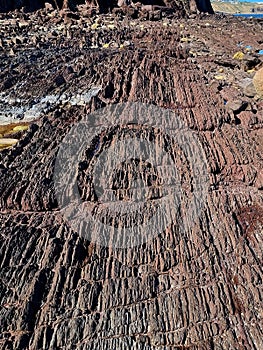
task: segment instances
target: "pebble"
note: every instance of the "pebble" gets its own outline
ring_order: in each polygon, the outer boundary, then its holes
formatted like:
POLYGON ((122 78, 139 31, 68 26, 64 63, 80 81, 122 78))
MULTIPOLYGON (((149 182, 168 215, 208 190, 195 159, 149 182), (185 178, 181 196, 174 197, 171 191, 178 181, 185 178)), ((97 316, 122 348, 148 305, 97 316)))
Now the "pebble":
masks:
POLYGON ((0 147, 3 147, 15 145, 19 140, 18 139, 8 138, 1 138, 0 141, 0 147))
POLYGON ((28 130, 28 126, 26 125, 19 125, 13 128, 14 133, 15 132, 28 130))
POLYGON ((235 101, 231 101, 227 102, 226 107, 227 109, 232 111, 238 113, 246 108, 248 104, 246 101, 238 100, 233 100, 235 101))
POLYGON ((236 52, 233 56, 233 59, 242 60, 244 57, 244 53, 240 51, 236 52))
POLYGON ((248 97, 254 97, 257 93, 255 88, 252 82, 246 86, 243 91, 244 95, 248 97))
POLYGON ((217 80, 224 80, 227 78, 225 76, 221 75, 217 75, 213 77, 217 80))

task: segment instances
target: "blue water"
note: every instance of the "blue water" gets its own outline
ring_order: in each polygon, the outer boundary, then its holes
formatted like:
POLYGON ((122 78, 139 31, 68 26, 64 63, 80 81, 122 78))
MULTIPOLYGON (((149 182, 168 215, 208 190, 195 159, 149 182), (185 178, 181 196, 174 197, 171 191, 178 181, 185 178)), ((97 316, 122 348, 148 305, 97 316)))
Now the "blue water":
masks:
POLYGON ((250 18, 250 17, 257 18, 263 18, 263 13, 261 14, 256 14, 250 13, 252 14, 233 14, 234 16, 238 16, 250 18))

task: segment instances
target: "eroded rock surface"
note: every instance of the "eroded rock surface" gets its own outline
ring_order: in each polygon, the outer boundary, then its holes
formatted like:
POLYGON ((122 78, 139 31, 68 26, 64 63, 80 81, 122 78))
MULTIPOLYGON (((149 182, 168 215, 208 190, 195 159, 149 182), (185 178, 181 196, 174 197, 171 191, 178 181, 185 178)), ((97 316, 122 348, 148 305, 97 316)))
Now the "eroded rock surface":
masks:
MULTIPOLYGON (((32 106, 47 95, 65 96, 59 102, 39 116, 21 136, 20 141, 13 147, 0 152, 1 292, 1 334, 0 343, 2 349, 145 349, 149 350, 180 349, 262 349, 262 205, 263 104, 257 95, 247 96, 243 92, 261 65, 261 58, 258 54, 262 40, 262 22, 207 17, 179 21, 169 17, 155 22, 109 16, 81 19, 62 19, 51 12, 50 18, 32 15, 17 23, 14 18, 1 18, 1 49, 0 54, 1 76, 1 99, 12 100, 15 106, 21 107, 21 101, 32 106), (197 138, 207 164, 207 197, 197 218, 186 227, 182 227, 181 219, 187 216, 187 205, 193 194, 191 188, 193 172, 188 159, 182 156, 176 144, 171 143, 167 146, 174 157, 183 186, 183 195, 176 220, 161 232, 153 232, 153 239, 140 246, 126 249, 99 246, 74 232, 62 215, 56 199, 53 177, 56 157, 61 142, 73 125, 92 112, 114 103, 138 101, 171 110, 197 138), (259 59, 252 71, 243 68, 242 61, 232 58, 237 50, 246 50, 245 45, 251 45, 251 54, 259 59), (81 105, 67 103, 76 95, 80 96, 95 87, 100 87, 98 94, 81 105), (227 104, 232 101, 242 101, 242 108, 227 109, 227 104)), ((93 151, 101 152, 121 137, 124 126, 106 128, 98 150, 98 135, 94 135, 94 148, 84 153, 79 171, 78 184, 83 201, 92 203, 99 212, 101 205, 92 192, 92 179, 86 171, 87 165, 97 161, 93 151)), ((156 143, 161 132, 156 128, 156 143)), ((115 189, 122 186, 116 181, 115 189)))

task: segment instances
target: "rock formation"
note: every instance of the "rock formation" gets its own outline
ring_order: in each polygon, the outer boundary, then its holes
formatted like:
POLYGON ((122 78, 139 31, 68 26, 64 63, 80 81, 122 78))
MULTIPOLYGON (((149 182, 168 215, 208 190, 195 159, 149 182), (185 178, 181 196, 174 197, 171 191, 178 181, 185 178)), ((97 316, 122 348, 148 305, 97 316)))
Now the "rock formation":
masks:
MULTIPOLYGON (((262 349, 262 262, 263 202, 262 198, 263 110, 262 100, 251 87, 253 75, 262 66, 262 57, 258 54, 262 40, 262 22, 238 19, 203 16, 187 20, 174 18, 171 14, 147 13, 136 19, 119 14, 90 17, 88 12, 80 18, 58 16, 58 11, 47 9, 31 15, 23 13, 0 16, 0 62, 1 68, 0 91, 0 117, 14 123, 31 120, 29 128, 2 128, 3 137, 20 139, 14 146, 0 151, 0 281, 0 349, 38 350, 71 349, 84 350, 163 350, 186 349, 197 350, 262 349), (177 216, 162 231, 152 230, 152 238, 140 245, 126 249, 100 245, 95 241, 73 229, 63 215, 56 195, 54 168, 63 139, 82 118, 106 129, 88 139, 91 146, 83 151, 81 160, 76 168, 78 189, 83 202, 94 207, 94 215, 99 216, 105 208, 95 195, 92 169, 103 152, 129 134, 155 141, 157 149, 160 145, 173 159, 181 188, 180 206, 176 209, 177 216), (114 119, 105 120, 94 112, 106 106, 129 102, 140 102, 172 113, 171 118, 178 118, 201 149, 198 154, 192 142, 177 144, 166 130, 133 123, 117 125, 114 119), (194 160, 202 156, 206 164, 206 180, 200 189, 207 192, 199 211, 189 218, 189 203, 200 200, 193 191, 197 177, 194 160), (240 49, 244 54, 241 60, 233 58, 240 49), (83 96, 92 90, 94 94, 90 101, 83 96), (181 223, 188 216, 187 226, 181 223)), ((120 164, 110 188, 124 205, 130 197, 130 182, 126 175, 134 175, 133 166, 152 189, 160 186, 160 192, 154 192, 142 214, 149 219, 154 213, 154 204, 162 198, 162 176, 145 159, 143 164, 120 164)), ((65 162, 76 155, 69 151, 63 164, 65 174, 73 169, 65 162)), ((111 227, 124 227, 122 217, 106 223, 111 227)), ((164 119, 156 114, 150 116, 161 124, 164 119)))
MULTIPOLYGON (((114 7, 137 6, 139 4, 142 6, 154 6, 167 7, 181 12, 181 14, 189 13, 191 11, 196 12, 197 9, 201 12, 214 13, 211 5, 210 0, 143 0, 143 1, 134 3, 133 1, 125 0, 123 1, 111 0, 51 0, 47 1, 55 7, 53 8, 72 10, 76 10, 76 6, 86 3, 89 7, 93 8, 97 8, 101 12, 106 12, 111 11, 114 7)), ((39 0, 35 1, 31 0, 24 0, 14 1, 0 0, 0 12, 6 12, 11 11, 15 9, 24 7, 26 11, 33 11, 44 7, 45 1, 43 0, 39 0)))

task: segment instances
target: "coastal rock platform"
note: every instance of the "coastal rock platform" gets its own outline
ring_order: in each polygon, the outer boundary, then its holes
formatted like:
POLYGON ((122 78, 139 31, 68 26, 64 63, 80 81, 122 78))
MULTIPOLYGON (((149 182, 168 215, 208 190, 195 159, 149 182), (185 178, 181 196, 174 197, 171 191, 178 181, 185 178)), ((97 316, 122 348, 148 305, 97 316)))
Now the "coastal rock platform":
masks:
MULTIPOLYGON (((235 349, 263 349, 262 318, 263 170, 263 102, 253 85, 253 77, 262 67, 262 21, 220 16, 197 15, 187 19, 157 12, 136 18, 122 14, 96 15, 60 15, 59 11, 49 8, 30 14, 19 12, 0 15, 0 119, 3 133, 0 139, 17 139, 16 143, 0 149, 0 225, 1 229, 0 278, 0 348, 5 349, 134 350, 209 349, 224 350, 235 349), (138 103, 156 108, 179 119, 200 148, 206 168, 205 180, 206 194, 199 211, 191 219, 187 213, 196 179, 195 167, 188 158, 201 159, 190 141, 187 155, 157 127, 148 131, 143 125, 127 126, 99 122, 106 128, 101 135, 94 134, 79 166, 77 182, 81 200, 92 204, 94 212, 101 212, 104 204, 95 196, 91 169, 104 151, 132 132, 155 142, 158 147, 163 143, 175 162, 183 194, 175 218, 162 231, 153 230, 152 237, 142 244, 128 247, 104 246, 74 230, 64 216, 57 199, 54 181, 54 170, 60 146, 72 127, 84 119, 90 121, 99 109, 121 103, 138 103), (183 217, 188 217, 187 225, 182 225, 183 217), (22 124, 28 127, 13 129, 22 124)), ((129 195, 130 186, 122 179, 133 171, 127 170, 110 185, 121 201, 125 202, 124 192, 129 195)), ((156 198, 151 199, 143 215, 153 215, 156 198)), ((109 227, 122 228, 124 224, 121 216, 115 223, 109 222, 109 227)), ((152 175, 149 186, 162 184, 152 175)), ((139 170, 144 180, 147 169, 147 164, 139 170)), ((65 154, 69 162, 75 154, 65 154)))

